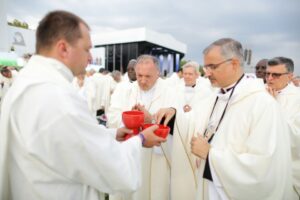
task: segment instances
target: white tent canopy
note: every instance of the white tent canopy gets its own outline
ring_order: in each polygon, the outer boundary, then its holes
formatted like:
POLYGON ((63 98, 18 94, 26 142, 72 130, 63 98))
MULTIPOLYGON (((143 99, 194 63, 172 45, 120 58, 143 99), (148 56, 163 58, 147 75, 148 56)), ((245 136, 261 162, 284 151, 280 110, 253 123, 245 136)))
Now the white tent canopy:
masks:
POLYGON ((144 41, 162 46, 166 48, 174 50, 184 54, 186 54, 187 48, 186 44, 183 43, 177 40, 172 36, 168 34, 164 34, 153 31, 144 27, 142 28, 138 28, 122 30, 103 33, 96 33, 92 34, 92 41, 94 46, 99 46, 111 44, 127 43, 144 41))

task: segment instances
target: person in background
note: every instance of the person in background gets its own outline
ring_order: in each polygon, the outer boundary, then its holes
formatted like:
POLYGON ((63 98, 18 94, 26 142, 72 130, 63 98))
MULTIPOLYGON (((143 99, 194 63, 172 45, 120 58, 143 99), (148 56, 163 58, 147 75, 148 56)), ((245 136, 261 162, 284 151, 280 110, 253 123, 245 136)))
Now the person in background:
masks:
MULTIPOLYGON (((241 43, 231 38, 223 38, 214 42, 204 49, 204 66, 206 74, 213 86, 220 88, 218 94, 202 104, 202 109, 194 118, 189 120, 189 128, 195 131, 191 141, 191 152, 198 157, 197 161, 199 174, 198 187, 196 200, 211 199, 216 200, 239 199, 247 200, 260 199, 269 200, 298 199, 292 185, 290 139, 288 126, 275 99, 267 92, 262 80, 245 78, 243 67, 243 49, 241 43)), ((172 117, 173 113, 165 111, 157 113, 156 117, 159 121, 164 116, 172 117)))
POLYGON ((263 79, 264 83, 266 83, 265 72, 266 74, 266 69, 267 61, 269 60, 265 59, 262 59, 256 64, 255 69, 255 73, 257 78, 263 79))
POLYGON ((289 127, 289 131, 291 143, 293 182, 295 190, 300 198, 300 141, 300 94, 299 89, 295 85, 289 82, 293 76, 294 69, 294 65, 293 61, 289 58, 283 57, 276 57, 269 60, 267 64, 266 77, 267 85, 269 93, 274 97, 279 104, 281 108, 284 117, 289 127))
POLYGON ((300 87, 300 76, 294 76, 291 81, 292 81, 292 82, 296 87, 300 87))
POLYGON ((192 155, 190 148, 190 141, 193 135, 193 129, 189 125, 189 121, 194 119, 196 114, 201 115, 201 111, 203 104, 203 102, 210 98, 213 92, 205 82, 199 81, 199 64, 194 61, 190 61, 182 66, 183 72, 183 80, 185 81, 176 88, 177 94, 177 100, 179 104, 176 117, 173 137, 171 179, 171 192, 172 200, 191 199, 195 199, 198 181, 196 176, 197 172, 196 161, 196 156, 192 155))
POLYGON ((129 82, 131 83, 135 81, 136 81, 136 77, 135 68, 136 61, 135 59, 131 59, 128 63, 127 67, 127 71, 124 75, 123 78, 124 80, 129 82))
MULTIPOLYGON (((159 63, 156 57, 149 55, 142 55, 137 58, 135 69, 137 80, 125 89, 121 87, 112 94, 111 103, 107 116, 108 122, 108 127, 112 127, 116 128, 122 126, 122 112, 129 110, 139 110, 144 112, 145 118, 144 123, 155 123, 152 115, 156 113, 160 108, 167 107, 177 108, 175 92, 164 80, 160 78, 159 63)), ((142 169, 142 187, 132 194, 124 193, 120 194, 120 196, 110 196, 110 199, 119 199, 121 198, 138 200, 145 199, 154 199, 165 200, 169 199, 170 191, 169 193, 170 181, 172 135, 169 133, 167 142, 158 147, 156 147, 143 151, 142 169)), ((168 126, 173 127, 171 123, 168 126)))

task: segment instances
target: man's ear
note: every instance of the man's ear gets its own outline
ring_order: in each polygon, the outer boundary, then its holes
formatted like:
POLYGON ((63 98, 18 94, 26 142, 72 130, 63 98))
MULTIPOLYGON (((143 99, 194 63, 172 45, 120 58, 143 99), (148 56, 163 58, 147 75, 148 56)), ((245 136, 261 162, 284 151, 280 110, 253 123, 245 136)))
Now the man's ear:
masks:
POLYGON ((68 57, 68 43, 64 40, 60 40, 56 43, 55 47, 57 51, 55 52, 57 52, 59 57, 62 59, 64 59, 68 57))
POLYGON ((291 81, 294 76, 294 74, 293 73, 289 73, 288 75, 289 83, 291 81))
POLYGON ((232 58, 232 62, 231 60, 233 68, 235 71, 239 68, 240 64, 240 61, 236 58, 232 58))

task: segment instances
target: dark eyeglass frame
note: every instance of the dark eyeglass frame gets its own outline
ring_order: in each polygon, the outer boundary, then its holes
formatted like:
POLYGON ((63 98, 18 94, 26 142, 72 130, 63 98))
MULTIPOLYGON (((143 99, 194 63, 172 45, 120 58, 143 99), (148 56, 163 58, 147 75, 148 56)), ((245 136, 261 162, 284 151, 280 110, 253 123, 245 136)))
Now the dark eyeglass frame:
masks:
POLYGON ((212 64, 204 65, 203 69, 204 68, 206 70, 215 70, 216 69, 221 65, 227 62, 232 60, 234 58, 229 58, 231 59, 228 59, 216 64, 212 64))
POLYGON ((266 72, 265 75, 266 79, 267 78, 271 75, 272 78, 276 78, 277 79, 281 77, 283 75, 290 74, 290 72, 280 73, 274 73, 266 72))

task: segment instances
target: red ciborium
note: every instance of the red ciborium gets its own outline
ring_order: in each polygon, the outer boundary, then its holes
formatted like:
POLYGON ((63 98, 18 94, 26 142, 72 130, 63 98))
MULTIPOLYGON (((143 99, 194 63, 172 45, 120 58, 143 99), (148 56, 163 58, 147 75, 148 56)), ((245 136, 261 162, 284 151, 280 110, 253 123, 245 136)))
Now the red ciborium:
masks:
POLYGON ((126 128, 133 130, 133 135, 132 134, 128 134, 125 136, 125 140, 126 140, 131 137, 138 134, 142 125, 144 122, 144 113, 140 111, 135 111, 136 110, 132 111, 126 111, 122 113, 122 119, 124 124, 126 128))
POLYGON ((143 124, 142 127, 143 130, 149 127, 154 125, 158 125, 159 126, 158 129, 157 129, 154 131, 155 135, 160 136, 158 137, 166 138, 168 135, 170 131, 170 127, 159 124, 143 124))

